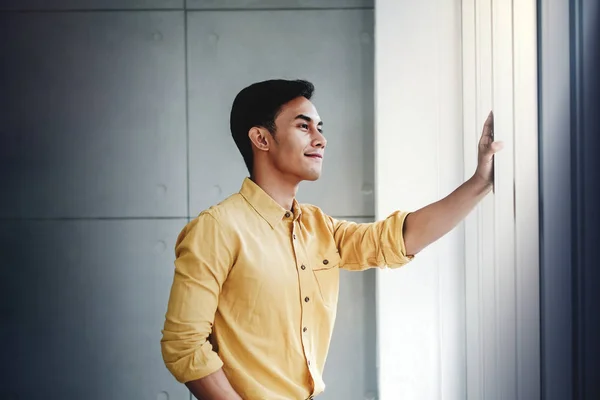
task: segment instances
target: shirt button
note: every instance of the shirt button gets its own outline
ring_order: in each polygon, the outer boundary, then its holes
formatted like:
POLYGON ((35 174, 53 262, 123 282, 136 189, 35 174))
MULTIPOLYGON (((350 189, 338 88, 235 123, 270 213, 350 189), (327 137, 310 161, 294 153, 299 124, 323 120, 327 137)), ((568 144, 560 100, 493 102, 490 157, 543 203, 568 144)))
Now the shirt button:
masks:
POLYGON ((326 265, 330 262, 326 259, 324 261, 323 259, 323 264, 326 265))
POLYGON ((309 300, 309 297, 305 297, 304 301, 305 299, 305 302, 309 302, 310 298, 309 300))
POLYGON ((303 332, 306 332, 307 331, 307 327, 304 327, 303 330, 303 332))
POLYGON ((291 216, 290 212, 286 212, 285 215, 286 218, 289 218, 291 216))
POLYGON ((305 265, 301 265, 301 269, 304 270, 306 269, 305 265))
POLYGON ((310 360, 307 361, 308 366, 312 365, 311 364, 310 360))
POLYGON ((294 233, 293 238, 294 239, 296 239, 296 235, 294 233))

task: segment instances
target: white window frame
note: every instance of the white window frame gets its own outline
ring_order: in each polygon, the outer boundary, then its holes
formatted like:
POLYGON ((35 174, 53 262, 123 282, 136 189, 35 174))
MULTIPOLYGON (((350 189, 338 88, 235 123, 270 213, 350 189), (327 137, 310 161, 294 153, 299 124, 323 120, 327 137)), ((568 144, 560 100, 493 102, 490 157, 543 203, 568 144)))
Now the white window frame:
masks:
POLYGON ((505 147, 496 160, 496 188, 457 229, 425 251, 404 271, 378 271, 377 287, 379 370, 380 400, 401 398, 480 399, 506 398, 527 400, 540 398, 540 359, 537 74, 537 21, 535 0, 508 2, 485 0, 398 2, 391 0, 380 0, 376 4, 376 215, 379 220, 396 208, 414 209, 446 195, 449 183, 457 183, 454 173, 461 170, 461 181, 470 177, 475 170, 479 135, 489 110, 495 110, 495 139, 504 141, 505 147), (460 83, 457 88, 448 83, 449 74, 443 69, 456 67, 453 51, 457 46, 460 53, 460 83), (444 36, 450 34, 455 17, 459 20, 458 46, 444 36), (462 276, 464 285, 454 284, 452 278, 462 276), (450 325, 458 319, 465 328, 450 325), (456 308, 457 303, 465 305, 462 313, 456 308), (460 106, 451 103, 457 97, 460 106))
POLYGON ((474 170, 476 158, 475 143, 488 110, 495 109, 495 138, 505 142, 505 148, 495 159, 495 195, 488 196, 466 221, 467 315, 467 385, 469 398, 491 399, 495 398, 534 399, 540 398, 539 255, 537 85, 537 34, 536 1, 522 0, 513 2, 484 0, 463 0, 463 88, 465 155, 465 171, 474 170))

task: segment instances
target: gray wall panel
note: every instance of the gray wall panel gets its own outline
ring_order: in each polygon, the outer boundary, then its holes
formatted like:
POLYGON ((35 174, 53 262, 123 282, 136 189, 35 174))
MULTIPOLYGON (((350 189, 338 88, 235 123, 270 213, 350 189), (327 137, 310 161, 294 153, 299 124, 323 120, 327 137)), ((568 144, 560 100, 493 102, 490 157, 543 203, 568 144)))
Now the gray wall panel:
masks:
MULTIPOLYGON (((366 271, 357 272, 341 271, 340 276, 340 289, 337 316, 330 349, 324 373, 324 380, 326 384, 326 390, 322 396, 323 400, 364 400, 375 399, 377 394, 376 345, 376 314, 375 295, 376 281, 374 268, 366 271)), ((353 218, 354 222, 372 222, 367 218, 353 218)))
POLYGON ((374 0, 187 0, 187 9, 257 9, 272 8, 276 9, 297 8, 355 8, 360 7, 369 8, 373 8, 374 4, 374 0))
POLYGON ((169 9, 178 8, 183 9, 184 5, 184 0, 3 0, 0 4, 0 10, 93 10, 105 10, 116 9, 120 10, 137 9, 169 9))
POLYGON ((325 124, 328 142, 322 178, 317 182, 303 184, 298 197, 300 201, 317 204, 330 214, 338 215, 367 216, 374 214, 373 191, 374 172, 373 165, 373 15, 372 10, 328 10, 312 11, 192 12, 188 13, 190 161, 190 213, 195 214, 234 192, 238 191, 246 170, 229 132, 229 113, 232 101, 239 90, 255 81, 274 78, 304 78, 313 81, 316 87, 314 102, 325 124))
POLYGON ((0 217, 76 217, 187 216, 184 12, 104 12, 100 13, 0 13, 0 35, 6 40, 0 41, 0 136, 4 145, 0 148, 0 173, 3 179, 0 200, 0 217))
POLYGON ((0 272, 0 296, 1 312, 0 337, 4 344, 0 396, 7 399, 10 392, 22 399, 106 400, 111 399, 143 400, 154 399, 189 400, 188 390, 171 376, 163 363, 160 348, 161 331, 174 270, 173 251, 175 240, 186 219, 176 220, 0 222, 0 249, 2 268, 0 272))
MULTIPOLYGON (((316 84, 315 102, 325 122, 329 145, 321 181, 302 185, 298 200, 316 204, 332 215, 366 216, 358 223, 373 218, 373 15, 371 10, 329 10, 313 11, 190 12, 188 41, 190 148, 187 162, 184 12, 179 11, 0 13, 0 31, 7 40, 0 42, 0 170, 3 194, 0 198, 0 341, 9 344, 1 369, 0 397, 81 399, 190 399, 186 388, 171 377, 161 359, 159 342, 173 271, 173 244, 188 218, 159 220, 148 219, 8 221, 1 218, 184 217, 188 215, 186 170, 189 166, 192 216, 238 189, 247 172, 228 131, 229 109, 236 92, 253 81, 275 77, 308 78, 316 84)), ((327 389, 322 399, 361 399, 376 391, 375 270, 363 272, 342 272, 338 317, 325 373, 327 389)), ((182 1, 60 1, 50 7, 37 0, 18 1, 20 9, 118 9, 180 7, 182 1)), ((323 1, 221 2, 223 8, 368 7, 371 1, 323 1)), ((212 7, 211 2, 188 1, 190 7, 212 7)), ((0 5, 0 10, 18 3, 10 0, 0 5)))

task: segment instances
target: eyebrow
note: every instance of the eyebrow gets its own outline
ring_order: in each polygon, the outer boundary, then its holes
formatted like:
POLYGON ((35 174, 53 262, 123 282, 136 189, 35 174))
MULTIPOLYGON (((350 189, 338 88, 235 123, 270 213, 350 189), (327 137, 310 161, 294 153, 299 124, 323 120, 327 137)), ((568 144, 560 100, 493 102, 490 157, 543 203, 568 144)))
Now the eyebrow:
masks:
MULTIPOLYGON (((311 122, 314 120, 308 116, 303 114, 300 114, 296 116, 295 119, 301 119, 306 121, 307 122, 311 122)), ((323 121, 320 121, 317 125, 317 126, 321 126, 323 125, 323 121)))

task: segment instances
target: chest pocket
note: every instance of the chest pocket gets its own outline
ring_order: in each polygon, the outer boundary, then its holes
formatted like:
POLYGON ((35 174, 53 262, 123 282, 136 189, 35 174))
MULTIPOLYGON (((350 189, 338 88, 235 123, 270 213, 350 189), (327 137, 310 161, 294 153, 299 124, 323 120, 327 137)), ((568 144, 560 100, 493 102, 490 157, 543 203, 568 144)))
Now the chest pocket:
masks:
POLYGON ((319 290, 322 299, 325 305, 332 308, 336 306, 337 304, 339 292, 339 274, 340 256, 335 250, 327 253, 321 253, 314 258, 312 268, 319 290))

